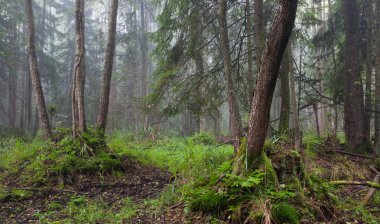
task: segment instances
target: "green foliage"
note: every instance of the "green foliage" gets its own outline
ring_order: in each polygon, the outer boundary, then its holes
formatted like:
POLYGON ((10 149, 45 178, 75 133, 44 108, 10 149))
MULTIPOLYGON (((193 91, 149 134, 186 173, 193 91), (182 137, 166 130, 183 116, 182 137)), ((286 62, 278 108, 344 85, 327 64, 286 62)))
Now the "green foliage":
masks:
POLYGON ((380 159, 376 159, 374 162, 374 165, 377 170, 380 170, 380 159))
POLYGON ((195 199, 191 201, 189 206, 192 211, 201 211, 207 213, 212 213, 217 214, 227 209, 229 204, 227 195, 223 194, 224 193, 219 193, 214 190, 209 190, 207 191, 202 193, 198 195, 194 195, 195 199))
POLYGON ((215 138, 209 134, 205 132, 195 133, 191 138, 190 136, 190 141, 194 144, 195 144, 213 145, 217 143, 216 142, 215 138))
POLYGON ((70 200, 65 206, 59 202, 55 201, 51 202, 48 206, 49 210, 42 213, 38 212, 33 215, 39 220, 39 223, 86 223, 127 223, 133 216, 137 214, 138 207, 134 204, 130 198, 124 198, 117 201, 117 208, 112 205, 111 208, 105 201, 88 198, 83 196, 73 196, 70 200))
POLYGON ((19 201, 27 199, 31 197, 32 197, 32 193, 30 191, 19 189, 11 189, 13 190, 1 189, 0 187, 0 202, 17 201, 19 201))
POLYGON ((7 144, 4 143, 0 151, 0 155, 3 159, 0 162, 0 169, 5 170, 0 175, 11 175, 19 172, 19 168, 22 167, 20 175, 20 180, 25 183, 37 183, 44 184, 55 177, 60 176, 76 175, 80 173, 101 173, 110 172, 122 169, 121 161, 117 156, 111 153, 104 140, 103 133, 90 129, 90 131, 85 133, 77 139, 73 139, 70 135, 70 132, 64 132, 58 134, 62 136, 61 140, 56 143, 43 141, 38 139, 30 143, 19 140, 13 140, 7 144))
POLYGON ((282 202, 273 206, 272 211, 271 211, 273 219, 274 219, 275 223, 282 224, 284 223, 289 224, 298 224, 299 222, 299 220, 297 212, 295 208, 291 205, 287 203, 282 202))

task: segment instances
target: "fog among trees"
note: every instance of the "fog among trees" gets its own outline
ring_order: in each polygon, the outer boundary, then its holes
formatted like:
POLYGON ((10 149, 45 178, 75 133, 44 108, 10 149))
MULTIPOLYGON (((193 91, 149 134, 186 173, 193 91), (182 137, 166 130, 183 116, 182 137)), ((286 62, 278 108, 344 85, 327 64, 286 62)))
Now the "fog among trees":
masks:
POLYGON ((380 223, 380 182, 380 0, 71 0, 0 0, 0 223, 276 223, 380 223))

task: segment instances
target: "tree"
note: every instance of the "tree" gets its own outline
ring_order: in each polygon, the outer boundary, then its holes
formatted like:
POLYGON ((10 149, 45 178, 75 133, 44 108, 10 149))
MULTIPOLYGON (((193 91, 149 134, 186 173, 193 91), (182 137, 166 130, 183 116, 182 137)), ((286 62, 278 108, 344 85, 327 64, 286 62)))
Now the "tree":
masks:
POLYGON ((84 24, 84 0, 75 0, 75 19, 76 43, 75 60, 73 72, 73 76, 72 83, 73 81, 72 94, 72 108, 73 130, 73 136, 76 137, 77 135, 77 131, 83 132, 86 131, 86 124, 84 104, 84 98, 85 76, 85 63, 84 65, 85 57, 85 37, 84 24))
POLYGON ((260 68, 262 55, 265 43, 265 37, 266 35, 264 23, 264 22, 263 1, 264 0, 254 0, 254 25, 255 31, 256 53, 257 69, 259 72, 260 68))
POLYGON ((295 75, 293 67, 293 61, 292 44, 290 41, 288 44, 289 64, 289 76, 290 96, 291 117, 291 118, 293 125, 294 139, 294 145, 295 149, 299 149, 301 146, 301 141, 300 126, 299 115, 298 110, 296 93, 295 82, 295 75))
POLYGON ((290 58, 291 54, 290 53, 291 49, 287 46, 285 53, 280 70, 279 79, 280 77, 281 87, 281 109, 280 113, 279 130, 280 134, 284 135, 288 135, 289 133, 289 127, 290 105, 290 94, 289 79, 290 67, 291 63, 290 58))
MULTIPOLYGON (((375 112, 376 110, 375 117, 375 150, 377 154, 380 154, 380 102, 380 38, 376 38, 376 42, 375 44, 376 48, 375 56, 376 54, 375 67, 376 72, 375 77, 375 81, 376 85, 375 92, 375 112)), ((380 18, 380 0, 376 0, 376 18, 380 18)), ((378 21, 375 27, 376 35, 378 37, 380 36, 380 24, 378 21)))
POLYGON ((98 115, 97 122, 97 126, 104 131, 106 128, 109 104, 109 99, 111 82, 113 65, 113 61, 115 53, 116 32, 117 18, 118 4, 118 0, 111 0, 111 9, 108 27, 108 36, 109 34, 108 41, 106 51, 106 55, 104 65, 102 90, 101 90, 99 110, 98 115))
POLYGON ((270 108, 281 62, 290 36, 293 28, 297 10, 298 0, 282 0, 279 2, 280 8, 272 27, 267 44, 263 52, 260 69, 257 79, 257 83, 252 103, 249 122, 249 130, 247 138, 247 153, 248 167, 253 168, 257 166, 257 160, 260 156, 263 150, 263 147, 269 122, 270 108))
POLYGON ((363 91, 362 82, 360 74, 359 55, 359 12, 356 0, 344 0, 343 5, 344 27, 346 39, 345 44, 345 71, 344 102, 344 129, 348 148, 351 152, 360 153, 368 146, 368 144, 364 129, 365 126, 364 121, 365 115, 363 97, 363 91))
POLYGON ((25 0, 25 10, 27 18, 28 28, 29 32, 28 33, 28 54, 29 70, 32 81, 33 87, 35 92, 37 104, 38 116, 40 123, 41 129, 43 130, 45 138, 51 138, 53 137, 45 102, 44 95, 41 83, 41 80, 38 67, 35 46, 35 34, 34 21, 32 4, 32 0, 25 0))
POLYGON ((242 136, 243 131, 238 102, 237 102, 234 84, 233 72, 230 53, 230 48, 228 35, 227 18, 227 0, 219 0, 218 17, 219 24, 219 28, 220 48, 223 59, 224 73, 227 85, 227 99, 229 107, 232 134, 234 139, 234 148, 236 153, 239 148, 240 144, 240 139, 242 136))

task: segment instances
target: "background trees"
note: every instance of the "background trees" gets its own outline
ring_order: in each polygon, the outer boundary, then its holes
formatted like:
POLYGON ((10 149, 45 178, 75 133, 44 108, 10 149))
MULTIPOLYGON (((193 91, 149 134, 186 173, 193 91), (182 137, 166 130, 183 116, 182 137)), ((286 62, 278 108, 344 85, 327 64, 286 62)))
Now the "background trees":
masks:
MULTIPOLYGON (((201 131, 213 132, 223 136, 240 136, 242 127, 247 127, 256 77, 260 67, 261 53, 269 31, 272 26, 278 4, 271 1, 226 1, 225 16, 221 16, 219 9, 220 2, 204 0, 200 1, 185 0, 175 1, 170 0, 159 3, 147 0, 131 0, 126 4, 120 4, 118 12, 111 17, 112 1, 85 2, 86 8, 83 12, 86 27, 83 31, 85 51, 83 65, 86 69, 85 83, 80 81, 83 108, 81 126, 101 124, 100 108, 109 108, 107 130, 123 129, 137 133, 143 132, 178 133, 188 135, 201 131), (113 23, 115 50, 111 73, 109 65, 105 70, 105 63, 109 32, 107 26, 117 14, 117 21, 113 23), (106 69, 110 75, 106 80, 110 90, 109 107, 102 103, 108 97, 101 97, 102 78, 106 69), (229 111, 229 90, 233 90, 236 114, 229 111), (225 17, 225 25, 221 26, 220 20, 225 17)), ((322 136, 342 137, 345 131, 348 146, 356 151, 362 144, 365 151, 369 141, 378 137, 375 126, 377 115, 375 79, 377 60, 378 25, 376 21, 377 1, 369 1, 364 4, 344 1, 323 0, 318 2, 307 1, 300 4, 291 46, 287 49, 280 71, 281 83, 276 84, 270 115, 271 132, 277 136, 289 127, 289 137, 295 137, 297 127, 304 132, 316 132, 322 136), (349 9, 349 14, 344 17, 340 16, 349 9)), ((53 128, 70 126, 72 120, 70 100, 73 89, 71 84, 75 79, 72 75, 79 62, 74 58, 76 46, 75 1, 54 0, 50 1, 37 0, 33 2, 36 31, 36 52, 49 120, 53 128)), ((37 108, 28 67, 26 45, 27 24, 23 20, 24 1, 1 2, 0 59, 1 85, 0 118, 2 126, 32 132, 38 125, 37 108)))

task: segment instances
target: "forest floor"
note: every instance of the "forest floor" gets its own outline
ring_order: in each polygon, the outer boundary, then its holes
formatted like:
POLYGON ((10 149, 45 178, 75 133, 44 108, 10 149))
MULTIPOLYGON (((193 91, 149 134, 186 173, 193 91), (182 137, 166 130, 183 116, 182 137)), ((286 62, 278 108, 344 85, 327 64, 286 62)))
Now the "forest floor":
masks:
MULTIPOLYGON (((0 143, 0 157, 4 158, 3 164, 0 160, 0 223, 203 223, 242 223, 231 220, 233 213, 228 212, 211 214, 207 212, 192 211, 191 206, 195 199, 191 197, 202 192, 209 192, 206 187, 200 187, 199 183, 212 176, 232 156, 232 147, 228 145, 222 146, 203 136, 181 140, 173 138, 154 141, 131 141, 129 136, 118 135, 108 140, 109 147, 120 156, 123 169, 119 171, 82 173, 78 172, 70 175, 59 175, 54 178, 44 175, 41 183, 38 170, 42 169, 39 163, 44 164, 43 169, 53 170, 47 154, 41 153, 44 142, 31 142, 15 141, 11 143, 0 143)), ((380 223, 380 194, 378 190, 367 206, 362 206, 361 202, 368 192, 368 186, 343 186, 335 187, 328 184, 329 181, 338 180, 372 181, 376 175, 371 159, 335 153, 342 149, 339 145, 320 139, 306 139, 306 151, 301 156, 308 176, 312 176, 315 182, 314 191, 306 188, 307 183, 298 183, 303 186, 303 192, 292 191, 293 182, 283 182, 287 187, 273 198, 269 194, 260 212, 271 208, 281 201, 278 197, 283 197, 297 209, 300 223, 380 223), (303 195, 301 199, 297 195, 303 195)), ((270 156, 275 167, 281 164, 281 158, 290 158, 291 146, 275 139, 269 146, 274 150, 270 156)), ((225 180, 223 190, 227 190, 229 180, 225 180)), ((251 199, 260 206, 261 200, 251 199)), ((63 160, 55 163, 70 164, 63 160)), ((252 221, 247 223, 261 223, 252 221)))
MULTIPOLYGON (((143 165, 135 160, 129 159, 123 161, 125 165, 125 172, 117 176, 109 175, 82 175, 72 176, 70 182, 65 184, 65 188, 43 187, 21 187, 17 182, 17 178, 13 177, 3 181, 4 186, 8 189, 30 192, 29 194, 19 200, 10 200, 0 204, 0 223, 38 223, 44 215, 39 215, 47 212, 54 213, 49 220, 50 221, 66 219, 67 214, 63 208, 68 206, 68 203, 74 199, 78 205, 83 202, 80 198, 85 198, 91 200, 100 201, 110 207, 116 207, 120 205, 125 198, 130 198, 132 202, 137 204, 141 203, 145 200, 157 197, 168 183, 171 176, 170 173, 155 167, 143 165)), ((138 215, 133 219, 138 223, 155 223, 145 213, 144 215, 138 215)))

